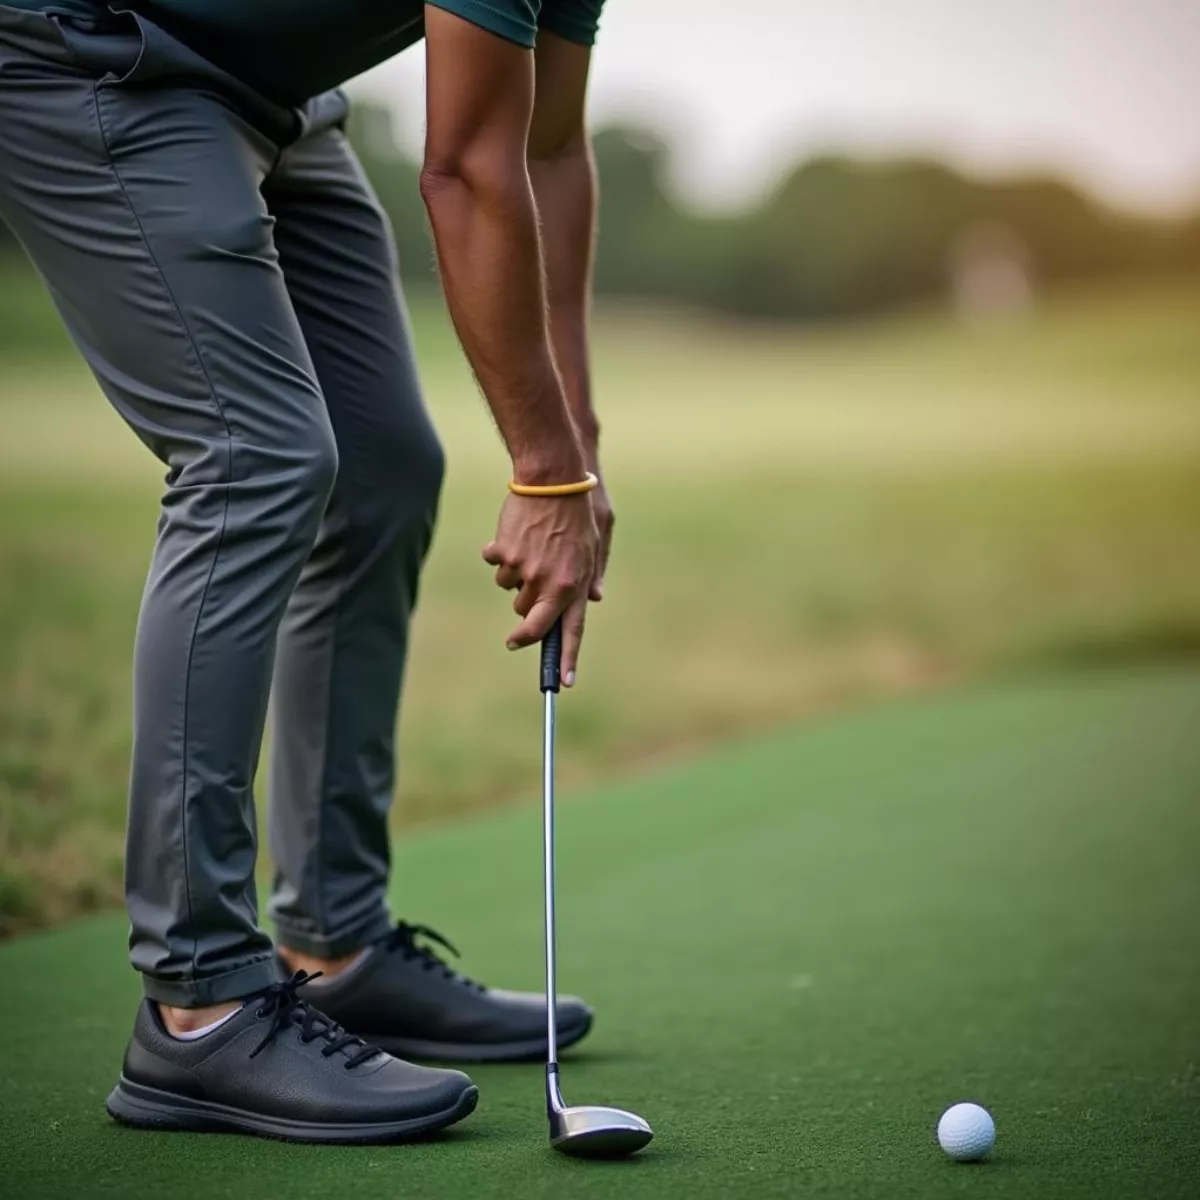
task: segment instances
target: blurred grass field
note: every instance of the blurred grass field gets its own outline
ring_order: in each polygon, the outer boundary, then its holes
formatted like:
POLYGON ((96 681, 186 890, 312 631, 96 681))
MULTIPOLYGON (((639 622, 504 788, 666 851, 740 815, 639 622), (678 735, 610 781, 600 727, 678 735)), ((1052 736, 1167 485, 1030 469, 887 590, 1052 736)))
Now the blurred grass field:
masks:
MULTIPOLYGON (((599 312, 595 370, 619 525, 608 598, 593 614, 563 759, 567 783, 614 774, 732 733, 783 723, 815 710, 1021 664, 1197 656, 1200 644, 1200 287, 1054 297, 1026 318, 980 327, 935 314, 819 331, 740 326, 626 306, 599 312)), ((55 328, 45 300, 27 278, 0 277, 0 776, 0 930, 12 931, 118 901, 129 730, 130 646, 163 472, 112 414, 55 328)), ((527 794, 536 780, 537 738, 513 692, 531 687, 533 661, 502 651, 512 616, 478 557, 502 495, 505 462, 436 299, 418 295, 413 313, 428 399, 449 451, 450 475, 417 625, 404 720, 398 823, 436 820, 527 794)))

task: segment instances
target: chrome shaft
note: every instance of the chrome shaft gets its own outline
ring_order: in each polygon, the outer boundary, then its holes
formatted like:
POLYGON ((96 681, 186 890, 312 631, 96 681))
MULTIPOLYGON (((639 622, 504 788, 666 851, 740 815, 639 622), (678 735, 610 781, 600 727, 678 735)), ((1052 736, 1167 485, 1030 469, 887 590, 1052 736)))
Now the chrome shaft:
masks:
POLYGON ((547 690, 544 694, 543 761, 543 860, 544 884, 545 976, 547 1010, 548 1066, 554 1069, 552 1074, 557 1075, 556 974, 555 855, 555 692, 547 690))

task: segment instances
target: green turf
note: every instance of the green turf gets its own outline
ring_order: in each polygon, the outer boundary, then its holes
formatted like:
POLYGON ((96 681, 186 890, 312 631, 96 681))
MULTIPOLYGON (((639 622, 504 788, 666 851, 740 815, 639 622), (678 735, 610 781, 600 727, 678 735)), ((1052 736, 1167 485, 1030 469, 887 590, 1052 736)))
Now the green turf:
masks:
MULTIPOLYGON (((627 1104, 648 1115, 659 1137, 642 1158, 624 1166, 562 1161, 546 1148, 537 1067, 480 1068, 482 1107, 460 1130, 429 1144, 370 1150, 297 1147, 230 1137, 132 1133, 108 1122, 100 1103, 114 1076, 138 989, 122 958, 123 922, 108 916, 2 947, 0 1180, 12 1197, 517 1197, 862 1197, 1179 1198, 1200 1195, 1200 849, 1200 671, 1163 668, 1006 682, 785 733, 564 805, 561 824, 562 983, 591 997, 602 1014, 593 1040, 565 1069, 567 1099, 627 1104), (1000 1133, 995 1160, 979 1168, 949 1164, 932 1143, 932 1128, 943 1106, 968 1097, 991 1107, 1000 1133)), ((538 822, 535 805, 515 812, 414 837, 401 851, 398 874, 404 913, 439 925, 467 948, 471 973, 513 986, 539 984, 538 822)))

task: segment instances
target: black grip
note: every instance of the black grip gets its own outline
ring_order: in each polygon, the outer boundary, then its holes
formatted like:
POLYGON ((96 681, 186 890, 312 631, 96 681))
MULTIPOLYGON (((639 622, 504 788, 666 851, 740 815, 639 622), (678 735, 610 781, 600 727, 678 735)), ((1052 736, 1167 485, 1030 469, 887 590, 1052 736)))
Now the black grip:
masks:
POLYGON ((543 693, 550 692, 558 693, 560 689, 560 679, 562 648, 562 619, 558 618, 541 644, 541 656, 540 688, 543 693))

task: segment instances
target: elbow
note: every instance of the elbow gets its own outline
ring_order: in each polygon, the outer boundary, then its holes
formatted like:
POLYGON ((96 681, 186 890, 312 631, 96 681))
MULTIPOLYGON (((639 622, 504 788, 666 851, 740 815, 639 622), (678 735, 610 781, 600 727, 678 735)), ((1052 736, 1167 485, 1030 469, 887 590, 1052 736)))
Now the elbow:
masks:
POLYGON ((443 166, 426 163, 422 168, 419 177, 419 191, 430 220, 436 224, 440 213, 444 212, 447 206, 460 204, 467 191, 468 186, 460 174, 443 166))
POLYGON ((419 189, 424 203, 431 216, 441 209, 466 202, 491 209, 508 209, 528 202, 531 190, 524 155, 508 155, 489 151, 443 156, 426 155, 419 177, 419 189))
POLYGON ((434 207, 444 195, 460 190, 465 186, 465 181, 461 173, 450 165, 426 160, 422 167, 419 176, 419 189, 422 199, 427 207, 434 207))

